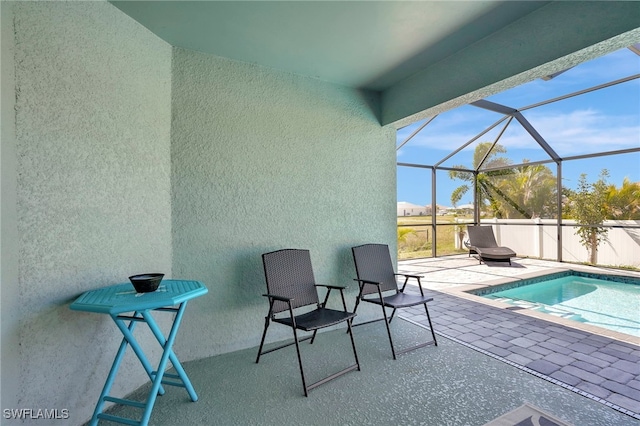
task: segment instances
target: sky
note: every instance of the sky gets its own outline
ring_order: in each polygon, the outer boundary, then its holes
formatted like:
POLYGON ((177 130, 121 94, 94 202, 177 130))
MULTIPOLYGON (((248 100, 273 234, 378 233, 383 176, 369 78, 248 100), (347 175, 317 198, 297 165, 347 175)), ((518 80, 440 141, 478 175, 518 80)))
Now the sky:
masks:
MULTIPOLYGON (((525 108, 537 103, 631 76, 640 74, 640 56, 629 49, 622 49, 574 67, 548 81, 539 79, 492 96, 485 99, 519 110, 561 158, 640 147, 640 78, 531 109, 525 108)), ((500 114, 467 105, 441 114, 397 151, 397 162, 433 166, 502 118, 500 114)), ((523 160, 536 161, 550 158, 515 119, 505 128, 506 120, 440 165, 447 167, 465 165, 470 168, 475 147, 479 142, 493 142, 504 131, 498 143, 506 148, 507 153, 499 155, 509 157, 513 164, 521 164, 523 160)), ((628 154, 567 161, 562 162, 563 186, 575 189, 580 175, 585 172, 588 183, 597 180, 602 169, 607 169, 609 173, 608 183, 620 186, 625 177, 634 182, 640 182, 640 152, 628 154)), ((397 200, 420 205, 431 204, 431 169, 397 167, 397 200)), ((447 171, 438 171, 437 176, 437 205, 451 206, 450 193, 464 182, 449 179, 447 171)), ((397 131, 397 146, 403 143, 414 131, 429 119, 425 119, 397 131)), ((473 195, 470 190, 457 205, 471 203, 473 195)), ((556 163, 548 163, 548 167, 556 174, 556 163)))

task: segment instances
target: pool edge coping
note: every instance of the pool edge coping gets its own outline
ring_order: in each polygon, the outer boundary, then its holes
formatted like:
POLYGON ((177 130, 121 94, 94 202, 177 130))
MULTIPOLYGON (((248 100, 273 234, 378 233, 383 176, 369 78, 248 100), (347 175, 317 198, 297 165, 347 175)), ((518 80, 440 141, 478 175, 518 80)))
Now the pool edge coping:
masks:
POLYGON ((573 271, 607 275, 637 276, 633 274, 625 275, 623 271, 612 271, 600 269, 594 270, 587 266, 571 265, 571 267, 565 268, 552 268, 542 271, 536 271, 529 273, 523 274, 517 277, 504 277, 476 284, 469 284, 456 286, 444 289, 439 289, 436 291, 476 302, 543 320, 585 332, 610 338, 632 344, 640 347, 640 337, 633 336, 628 334, 555 316, 550 314, 524 309, 513 309, 513 305, 507 303, 489 299, 470 293, 470 291, 475 291, 484 288, 507 284, 562 272, 569 272, 573 271))

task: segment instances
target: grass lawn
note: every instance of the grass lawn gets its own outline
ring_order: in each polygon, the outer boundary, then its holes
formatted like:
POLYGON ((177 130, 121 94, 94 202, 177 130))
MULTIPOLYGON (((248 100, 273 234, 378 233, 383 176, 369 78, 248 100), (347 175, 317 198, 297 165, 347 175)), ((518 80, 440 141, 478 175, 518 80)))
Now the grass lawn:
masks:
MULTIPOLYGON (((426 257, 432 257, 432 251, 433 231, 430 216, 398 217, 398 260, 426 257)), ((455 249, 455 235, 457 231, 456 223, 456 219, 463 220, 471 222, 473 219, 471 215, 466 216, 460 215, 456 216, 452 215, 436 216, 436 251, 438 256, 466 252, 466 250, 455 249)))

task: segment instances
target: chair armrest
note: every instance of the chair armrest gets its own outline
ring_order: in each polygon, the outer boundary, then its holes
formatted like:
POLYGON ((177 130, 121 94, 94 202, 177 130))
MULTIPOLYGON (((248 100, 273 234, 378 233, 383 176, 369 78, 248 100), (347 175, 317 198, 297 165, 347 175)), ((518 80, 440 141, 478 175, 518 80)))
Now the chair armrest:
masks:
POLYGON ((423 278, 425 277, 421 275, 419 275, 403 274, 397 273, 393 275, 400 276, 402 276, 410 278, 414 278, 418 279, 423 278))
POLYGON ((421 281, 422 280, 420 279, 425 277, 420 275, 402 274, 397 274, 397 273, 393 275, 400 276, 404 276, 405 278, 404 284, 403 284, 401 290, 400 288, 399 292, 404 293, 407 283, 408 285, 409 278, 413 278, 417 281, 419 289, 420 289, 420 294, 424 296, 424 292, 421 281))
POLYGON ((340 286, 324 284, 315 284, 316 287, 324 287, 330 289, 332 289, 343 290, 347 288, 347 286, 340 286))
POLYGON ((344 296, 344 291, 346 288, 346 286, 339 286, 323 284, 315 284, 316 287, 323 287, 327 288, 327 290, 324 301, 321 305, 322 308, 326 307, 330 294, 333 289, 339 290, 343 305, 343 308, 345 312, 347 311, 346 304, 344 296))
POLYGON ((293 298, 289 298, 281 296, 270 294, 263 294, 263 296, 268 297, 268 298, 284 302, 289 302, 295 299, 293 298))
POLYGON ((353 280, 355 281, 366 284, 370 284, 374 285, 379 286, 383 283, 379 282, 373 281, 370 280, 358 279, 357 278, 353 280))

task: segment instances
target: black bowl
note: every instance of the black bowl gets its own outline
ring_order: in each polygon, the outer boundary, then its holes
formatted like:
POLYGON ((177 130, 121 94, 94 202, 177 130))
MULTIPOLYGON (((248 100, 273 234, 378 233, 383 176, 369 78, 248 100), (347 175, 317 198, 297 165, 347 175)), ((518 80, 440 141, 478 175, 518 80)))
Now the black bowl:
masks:
POLYGON ((130 276, 129 279, 138 293, 153 292, 158 288, 161 281, 165 274, 159 273, 148 273, 146 274, 142 274, 130 276))

